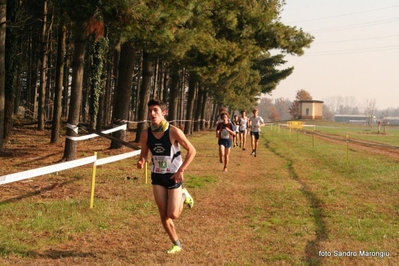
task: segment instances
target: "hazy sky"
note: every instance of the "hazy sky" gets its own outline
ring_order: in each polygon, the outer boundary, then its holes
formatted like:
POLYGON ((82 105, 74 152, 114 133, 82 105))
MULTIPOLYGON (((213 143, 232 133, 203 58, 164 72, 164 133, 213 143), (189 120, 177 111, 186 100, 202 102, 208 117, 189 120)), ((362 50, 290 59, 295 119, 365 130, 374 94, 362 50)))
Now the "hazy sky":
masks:
POLYGON ((283 97, 294 101, 297 91, 303 89, 309 92, 314 100, 325 100, 329 98, 338 96, 356 99, 356 104, 360 107, 365 105, 366 100, 375 100, 377 109, 381 110, 390 107, 399 108, 399 0, 286 0, 286 4, 280 18, 284 24, 301 28, 315 37, 310 49, 305 49, 305 54, 301 57, 286 55, 287 62, 284 67, 295 67, 293 74, 279 84, 269 97, 276 98, 283 97))

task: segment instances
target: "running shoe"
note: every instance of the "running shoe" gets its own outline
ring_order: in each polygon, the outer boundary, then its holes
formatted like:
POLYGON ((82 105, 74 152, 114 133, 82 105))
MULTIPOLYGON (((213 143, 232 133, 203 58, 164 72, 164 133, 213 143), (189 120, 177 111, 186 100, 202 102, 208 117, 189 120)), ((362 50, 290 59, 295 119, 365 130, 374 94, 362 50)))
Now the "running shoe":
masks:
POLYGON ((173 245, 170 249, 165 252, 168 254, 174 254, 179 252, 183 249, 181 247, 177 245, 173 245))
POLYGON ((256 157, 256 152, 253 152, 254 157, 256 157))
POLYGON ((194 205, 194 201, 192 197, 188 192, 186 188, 183 188, 182 191, 183 195, 184 193, 186 197, 185 199, 185 203, 189 206, 190 210, 194 205))
POLYGON ((223 172, 227 172, 227 168, 225 167, 223 170, 223 172))

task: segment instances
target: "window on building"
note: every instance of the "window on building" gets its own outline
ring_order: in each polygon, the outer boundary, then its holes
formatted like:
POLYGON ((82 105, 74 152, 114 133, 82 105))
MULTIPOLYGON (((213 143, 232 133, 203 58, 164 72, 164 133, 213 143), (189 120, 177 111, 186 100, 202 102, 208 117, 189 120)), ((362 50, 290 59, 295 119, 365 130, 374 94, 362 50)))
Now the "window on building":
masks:
POLYGON ((309 108, 306 108, 306 114, 307 116, 311 113, 310 112, 309 108))

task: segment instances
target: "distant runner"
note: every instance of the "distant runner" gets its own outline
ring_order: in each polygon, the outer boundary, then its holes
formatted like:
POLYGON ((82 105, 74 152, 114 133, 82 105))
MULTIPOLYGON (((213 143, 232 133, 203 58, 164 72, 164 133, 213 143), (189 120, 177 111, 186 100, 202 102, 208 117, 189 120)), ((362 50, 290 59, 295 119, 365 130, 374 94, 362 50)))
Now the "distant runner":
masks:
POLYGON ((251 139, 251 146, 252 150, 251 155, 255 155, 253 156, 256 157, 256 151, 258 146, 261 128, 260 130, 260 127, 265 125, 263 118, 259 116, 258 115, 259 112, 258 109, 255 109, 251 112, 253 112, 253 116, 249 118, 249 122, 251 139))

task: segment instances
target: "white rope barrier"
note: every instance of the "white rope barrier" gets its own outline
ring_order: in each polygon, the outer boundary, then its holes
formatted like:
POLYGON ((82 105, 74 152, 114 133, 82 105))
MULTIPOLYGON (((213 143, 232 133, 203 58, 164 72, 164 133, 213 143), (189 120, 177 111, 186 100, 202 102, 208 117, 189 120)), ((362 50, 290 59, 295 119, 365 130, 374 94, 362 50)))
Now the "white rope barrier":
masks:
MULTIPOLYGON (((65 137, 74 141, 79 141, 88 139, 93 138, 98 136, 97 134, 93 133, 94 134, 90 134, 76 137, 68 136, 65 137)), ((127 129, 127 125, 125 123, 124 125, 118 126, 107 130, 101 131, 101 133, 106 134, 107 134, 121 130, 125 130, 127 129)))
POLYGON ((136 150, 138 151, 134 151, 126 153, 113 156, 105 158, 102 158, 95 161, 94 164, 97 166, 106 164, 121 160, 139 155, 140 155, 141 150, 136 150))
POLYGON ((97 156, 93 156, 80 159, 62 163, 52 165, 34 169, 29 170, 8 175, 0 176, 0 185, 18 181, 35 177, 56 172, 62 171, 68 169, 77 167, 93 163, 97 160, 97 156))

